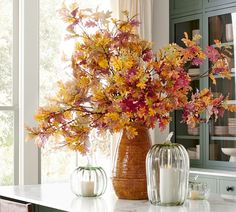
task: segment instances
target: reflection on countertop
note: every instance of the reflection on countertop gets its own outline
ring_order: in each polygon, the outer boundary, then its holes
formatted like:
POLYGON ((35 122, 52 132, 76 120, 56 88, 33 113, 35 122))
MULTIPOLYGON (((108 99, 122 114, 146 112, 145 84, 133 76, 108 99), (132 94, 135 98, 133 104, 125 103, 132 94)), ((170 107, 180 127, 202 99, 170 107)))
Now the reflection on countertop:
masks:
POLYGON ((151 205, 149 201, 147 200, 134 201, 117 199, 113 191, 110 186, 104 195, 100 197, 95 198, 75 197, 70 190, 69 184, 44 184, 40 185, 12 186, 0 186, 0 196, 2 197, 14 199, 32 203, 38 205, 40 205, 55 209, 66 211, 75 212, 81 211, 86 212, 130 212, 208 212, 212 211, 217 212, 232 212, 236 210, 236 201, 228 200, 223 199, 220 195, 216 194, 211 194, 208 200, 186 200, 183 206, 166 207, 162 206, 157 206, 151 205))

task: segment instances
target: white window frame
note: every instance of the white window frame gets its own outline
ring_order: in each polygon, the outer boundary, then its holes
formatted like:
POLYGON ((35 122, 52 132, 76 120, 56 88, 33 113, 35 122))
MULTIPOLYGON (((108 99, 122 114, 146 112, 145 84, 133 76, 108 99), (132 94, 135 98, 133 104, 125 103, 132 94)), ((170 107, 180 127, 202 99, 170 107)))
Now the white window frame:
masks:
POLYGON ((19 94, 20 97, 19 102, 19 107, 20 111, 19 116, 19 185, 30 184, 35 184, 40 183, 41 179, 40 151, 33 142, 25 142, 25 123, 29 126, 35 125, 33 118, 39 104, 39 0, 19 0, 19 71, 20 75, 19 94))
POLYGON ((13 39, 13 45, 12 66, 12 77, 13 81, 12 82, 13 89, 12 98, 13 96, 12 105, 10 106, 0 106, 0 111, 10 111, 14 113, 14 122, 13 120, 14 126, 13 128, 14 132, 14 139, 13 143, 14 147, 14 157, 13 161, 14 171, 14 183, 16 186, 19 182, 19 162, 18 164, 19 158, 19 141, 18 143, 19 137, 19 95, 18 91, 19 85, 19 44, 18 40, 19 36, 19 22, 18 24, 19 16, 19 12, 18 7, 19 9, 19 4, 18 0, 13 0, 12 2, 13 8, 12 13, 13 17, 13 39))
POLYGON ((19 59, 19 21, 18 23, 19 17, 19 1, 17 0, 13 0, 13 108, 12 108, 14 112, 14 183, 15 185, 19 184, 19 162, 18 164, 19 158, 19 108, 19 59))

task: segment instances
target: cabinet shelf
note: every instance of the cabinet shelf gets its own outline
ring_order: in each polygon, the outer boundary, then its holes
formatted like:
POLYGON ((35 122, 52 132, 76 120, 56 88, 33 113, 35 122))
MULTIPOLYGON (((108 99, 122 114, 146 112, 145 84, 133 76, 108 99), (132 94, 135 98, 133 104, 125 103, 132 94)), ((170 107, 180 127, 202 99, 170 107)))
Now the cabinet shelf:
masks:
POLYGON ((178 139, 185 139, 189 140, 194 139, 195 140, 199 140, 199 135, 194 136, 196 135, 179 135, 175 137, 178 139))
POLYGON ((211 140, 218 141, 236 141, 236 137, 231 136, 233 137, 229 136, 211 136, 211 140))
MULTIPOLYGON (((221 46, 230 46, 234 45, 234 42, 224 42, 226 43, 221 43, 221 46)), ((210 46, 216 47, 216 44, 214 44, 210 46)))
MULTIPOLYGON (((231 70, 230 76, 233 77, 235 77, 235 72, 233 71, 231 71, 235 69, 236 68, 232 68, 231 70)), ((218 79, 223 79, 222 76, 218 75, 214 75, 215 78, 218 79)))
POLYGON ((236 104, 236 100, 228 100, 227 99, 226 104, 234 104, 235 105, 236 104))
MULTIPOLYGON (((199 80, 199 76, 201 75, 193 75, 195 76, 190 76, 191 80, 192 81, 199 80)), ((236 76, 235 73, 235 68, 232 68, 231 71, 230 75, 231 77, 235 77, 236 76)), ((223 79, 223 77, 219 75, 215 75, 213 76, 217 79, 223 79)))

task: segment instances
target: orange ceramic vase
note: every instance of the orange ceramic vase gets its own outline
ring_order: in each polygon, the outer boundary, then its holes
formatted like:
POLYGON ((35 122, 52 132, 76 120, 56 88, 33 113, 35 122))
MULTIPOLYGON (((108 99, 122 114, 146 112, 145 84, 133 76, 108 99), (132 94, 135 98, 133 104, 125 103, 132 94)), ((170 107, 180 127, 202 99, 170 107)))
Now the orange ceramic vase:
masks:
POLYGON ((116 150, 114 158, 114 163, 112 173, 112 183, 116 194, 118 198, 122 199, 139 200, 143 199, 147 199, 147 190, 146 173, 146 169, 145 164, 146 156, 151 146, 151 141, 148 129, 143 127, 138 126, 136 127, 138 134, 134 139, 128 139, 125 130, 118 144, 116 150))

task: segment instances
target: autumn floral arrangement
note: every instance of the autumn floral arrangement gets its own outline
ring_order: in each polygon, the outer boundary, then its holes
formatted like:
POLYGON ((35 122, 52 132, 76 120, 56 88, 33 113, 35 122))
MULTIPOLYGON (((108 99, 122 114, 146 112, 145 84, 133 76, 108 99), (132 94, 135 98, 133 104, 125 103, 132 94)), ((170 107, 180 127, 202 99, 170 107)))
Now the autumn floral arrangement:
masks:
POLYGON ((201 113, 206 112, 208 118, 222 116, 225 110, 236 111, 236 106, 227 104, 227 97, 221 95, 215 99, 210 90, 206 88, 200 91, 194 91, 190 85, 191 79, 188 73, 188 67, 192 65, 199 66, 208 58, 211 65, 209 70, 198 77, 209 76, 215 84, 215 75, 230 78, 230 72, 226 54, 227 48, 221 46, 220 41, 215 41, 217 47, 209 46, 204 50, 197 44, 200 36, 195 36, 191 41, 186 33, 182 40, 185 45, 184 49, 175 43, 165 46, 156 53, 152 52, 152 43, 143 39, 135 32, 139 23, 136 17, 129 17, 128 12, 124 12, 127 20, 118 20, 111 17, 111 12, 95 11, 88 9, 80 9, 77 3, 61 8, 60 13, 66 23, 68 23, 66 39, 74 39, 74 51, 69 61, 73 77, 69 81, 59 82, 59 87, 57 95, 50 99, 48 106, 40 107, 35 116, 38 126, 33 128, 28 128, 29 138, 37 138, 38 146, 43 146, 51 136, 60 137, 58 145, 66 146, 83 154, 88 151, 88 141, 91 130, 95 129, 101 134, 108 131, 113 133, 125 130, 128 136, 132 138, 137 135, 135 124, 150 128, 154 128, 157 124, 162 130, 171 121, 170 112, 177 109, 183 109, 183 122, 193 126, 200 122, 201 113))

